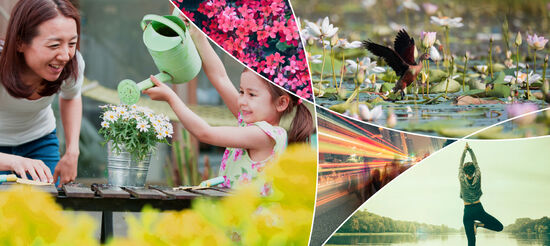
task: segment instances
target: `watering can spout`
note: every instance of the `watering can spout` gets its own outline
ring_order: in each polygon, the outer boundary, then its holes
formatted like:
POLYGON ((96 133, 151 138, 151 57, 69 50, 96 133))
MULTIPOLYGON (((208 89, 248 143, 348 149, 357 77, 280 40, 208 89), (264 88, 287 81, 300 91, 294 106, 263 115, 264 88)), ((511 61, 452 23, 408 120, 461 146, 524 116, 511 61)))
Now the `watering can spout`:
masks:
MULTIPOLYGON (((147 15, 142 18, 141 26, 143 30, 143 41, 160 73, 154 76, 161 81, 178 84, 187 82, 196 77, 201 68, 201 59, 189 34, 188 29, 184 22, 176 16, 170 16, 147 15)), ((124 104, 134 104, 138 101, 141 91, 154 86, 151 80, 147 79, 137 84, 130 80, 124 80, 119 83, 118 89, 119 97, 124 104)))

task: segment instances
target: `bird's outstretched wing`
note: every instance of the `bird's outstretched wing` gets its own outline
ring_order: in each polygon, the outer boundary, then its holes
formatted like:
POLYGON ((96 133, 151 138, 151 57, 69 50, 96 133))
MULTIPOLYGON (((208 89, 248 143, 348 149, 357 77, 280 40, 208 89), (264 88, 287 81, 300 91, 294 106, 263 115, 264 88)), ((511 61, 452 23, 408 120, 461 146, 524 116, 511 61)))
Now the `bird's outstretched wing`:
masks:
POLYGON ((408 66, 398 54, 393 50, 387 47, 375 43, 370 41, 363 41, 363 47, 370 51, 373 54, 377 56, 382 57, 391 68, 395 71, 397 76, 401 76, 408 70, 408 66))
POLYGON ((394 41, 394 49, 399 55, 403 60, 405 62, 410 65, 416 65, 416 63, 414 59, 414 47, 415 49, 414 39, 409 36, 407 32, 403 29, 401 29, 398 33, 394 41))

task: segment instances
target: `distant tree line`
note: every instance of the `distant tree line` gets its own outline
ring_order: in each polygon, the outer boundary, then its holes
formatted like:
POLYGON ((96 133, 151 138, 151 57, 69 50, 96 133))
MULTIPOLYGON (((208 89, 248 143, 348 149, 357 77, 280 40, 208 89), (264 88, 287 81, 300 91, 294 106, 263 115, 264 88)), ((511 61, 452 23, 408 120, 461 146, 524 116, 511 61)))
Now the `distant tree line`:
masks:
POLYGON ((531 233, 550 234, 550 218, 546 217, 538 219, 522 218, 516 219, 515 223, 505 227, 503 231, 514 233, 531 233))
POLYGON ((365 211, 358 211, 339 229, 338 233, 386 233, 390 232, 397 233, 415 233, 419 232, 426 233, 446 233, 459 232, 459 230, 443 225, 431 225, 423 223, 404 221, 393 220, 392 218, 384 217, 365 211))

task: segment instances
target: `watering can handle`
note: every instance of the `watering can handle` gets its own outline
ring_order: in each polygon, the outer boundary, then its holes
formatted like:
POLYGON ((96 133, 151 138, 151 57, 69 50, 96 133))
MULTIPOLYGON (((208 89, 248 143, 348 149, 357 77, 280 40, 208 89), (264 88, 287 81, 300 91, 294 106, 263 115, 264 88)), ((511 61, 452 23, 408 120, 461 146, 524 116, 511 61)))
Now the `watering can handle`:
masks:
POLYGON ((141 22, 141 26, 142 30, 146 30, 145 29, 148 24, 147 22, 154 21, 159 22, 167 26, 173 30, 175 32, 183 39, 185 39, 185 35, 184 30, 180 26, 168 19, 162 16, 161 16, 150 14, 144 16, 141 22))

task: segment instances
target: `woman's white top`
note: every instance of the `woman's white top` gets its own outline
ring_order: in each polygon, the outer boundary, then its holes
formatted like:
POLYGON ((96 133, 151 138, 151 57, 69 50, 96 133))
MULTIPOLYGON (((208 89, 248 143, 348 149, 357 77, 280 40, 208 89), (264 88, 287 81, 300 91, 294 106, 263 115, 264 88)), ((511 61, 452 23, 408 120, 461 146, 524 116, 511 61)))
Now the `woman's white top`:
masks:
MULTIPOLYGON (((15 146, 35 140, 44 136, 52 132, 56 127, 56 123, 54 114, 51 105, 56 95, 42 97, 36 100, 30 100, 22 98, 15 98, 10 95, 0 82, 0 146, 15 146)), ((78 75, 75 82, 73 76, 62 82, 60 89, 59 96, 64 99, 70 99, 79 98, 81 94, 81 88, 83 81, 85 64, 81 55, 77 50, 76 54, 78 65, 78 75)))

